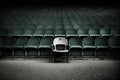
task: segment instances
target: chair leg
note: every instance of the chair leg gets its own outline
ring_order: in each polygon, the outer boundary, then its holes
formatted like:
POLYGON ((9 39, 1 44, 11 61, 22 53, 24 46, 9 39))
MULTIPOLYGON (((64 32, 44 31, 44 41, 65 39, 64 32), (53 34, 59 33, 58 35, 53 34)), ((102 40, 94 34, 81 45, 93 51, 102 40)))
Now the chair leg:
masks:
POLYGON ((12 48, 12 56, 14 56, 14 50, 12 48))

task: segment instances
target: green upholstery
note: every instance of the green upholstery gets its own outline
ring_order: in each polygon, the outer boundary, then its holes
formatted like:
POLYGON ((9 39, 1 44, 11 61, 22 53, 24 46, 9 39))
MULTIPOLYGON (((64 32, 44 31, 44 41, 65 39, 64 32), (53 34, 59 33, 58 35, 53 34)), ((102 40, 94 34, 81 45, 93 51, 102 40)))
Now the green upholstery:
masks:
POLYGON ((44 36, 49 36, 54 37, 54 30, 52 29, 47 29, 45 32, 44 36))
POLYGON ((120 50, 119 52, 120 48, 120 37, 110 37, 108 41, 110 48, 110 54, 108 54, 112 57, 120 57, 120 50))
POLYGON ((95 56, 95 48, 94 39, 90 37, 85 37, 85 39, 84 37, 82 41, 83 49, 84 49, 83 52, 83 56, 95 56))
POLYGON ((11 31, 7 34, 10 36, 22 36, 24 34, 24 30, 20 28, 21 29, 15 29, 9 30, 11 31))
POLYGON ((78 30, 78 36, 89 36, 88 31, 87 29, 82 28, 78 30))
POLYGON ((38 30, 37 29, 33 35, 34 36, 43 37, 45 32, 45 30, 39 29, 38 30))
POLYGON ((62 25, 56 25, 55 29, 57 30, 58 29, 64 29, 64 26, 62 25))
POLYGON ((12 46, 14 45, 15 41, 15 39, 10 37, 7 37, 2 40, 0 40, 0 48, 2 51, 2 56, 12 56, 13 55, 12 52, 12 46))
POLYGON ((94 39, 90 37, 86 37, 84 38, 83 38, 82 42, 83 48, 95 48, 94 39))
POLYGON ((56 29, 55 31, 55 35, 56 37, 59 36, 65 36, 65 30, 63 29, 56 29))
POLYGON ((25 37, 21 37, 17 39, 15 45, 13 46, 14 50, 14 56, 25 56, 25 52, 24 45, 25 47, 28 41, 29 40, 25 37))
POLYGON ((77 33, 78 32, 74 29, 68 29, 70 30, 66 30, 66 37, 74 36, 78 36, 77 33))
POLYGON ((107 49, 109 49, 108 45, 108 41, 107 38, 101 37, 97 37, 95 40, 96 52, 96 56, 107 56, 109 52, 109 50, 107 49))
POLYGON ((100 28, 100 32, 101 36, 111 36, 110 29, 106 28, 102 28, 101 30, 100 28))
POLYGON ((36 29, 46 29, 45 25, 44 25, 40 24, 42 25, 37 25, 36 29))
POLYGON ((52 40, 52 38, 50 37, 43 37, 40 42, 40 44, 39 48, 51 48, 52 40))
POLYGON ((54 29, 55 25, 46 25, 46 29, 54 29))
POLYGON ((75 37, 71 37, 69 40, 69 44, 70 48, 82 48, 82 42, 81 38, 75 37))
POLYGON ((25 30, 25 31, 23 35, 24 36, 28 36, 29 37, 33 36, 34 32, 34 30, 32 29, 29 29, 25 30))
POLYGON ((115 29, 111 29, 111 34, 114 36, 120 36, 120 28, 113 28, 115 29))
POLYGON ((25 48, 23 47, 27 44, 28 40, 26 37, 21 37, 17 39, 14 46, 12 47, 15 48, 25 48))
POLYGON ((64 25, 64 26, 66 30, 69 29, 74 29, 74 26, 72 25, 64 25))
POLYGON ((40 44, 40 38, 36 37, 33 37, 29 39, 26 46, 24 47, 27 48, 38 48, 38 47, 40 44))
POLYGON ((92 36, 100 36, 100 34, 99 29, 91 28, 89 30, 89 35, 92 36))
POLYGON ((95 40, 95 44, 96 48, 108 48, 108 42, 107 38, 101 37, 97 37, 95 40))
POLYGON ((110 48, 120 48, 120 37, 110 37, 108 41, 110 48))

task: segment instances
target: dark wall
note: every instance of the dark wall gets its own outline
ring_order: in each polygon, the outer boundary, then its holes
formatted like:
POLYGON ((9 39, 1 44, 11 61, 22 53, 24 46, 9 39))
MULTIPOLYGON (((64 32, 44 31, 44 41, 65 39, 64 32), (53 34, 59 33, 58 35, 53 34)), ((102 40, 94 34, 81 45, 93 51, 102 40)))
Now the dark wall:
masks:
POLYGON ((119 0, 0 0, 0 5, 7 5, 5 6, 10 5, 119 5, 119 1, 118 3, 119 0))

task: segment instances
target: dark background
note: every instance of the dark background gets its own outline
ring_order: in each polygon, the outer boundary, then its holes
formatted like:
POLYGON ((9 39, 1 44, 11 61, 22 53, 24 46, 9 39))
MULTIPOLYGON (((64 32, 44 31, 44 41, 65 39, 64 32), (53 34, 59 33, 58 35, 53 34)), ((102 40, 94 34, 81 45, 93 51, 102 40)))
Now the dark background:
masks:
POLYGON ((119 6, 119 0, 0 0, 0 6, 44 6, 42 5, 49 6, 66 6, 70 5, 74 6, 87 5, 95 5, 106 6, 110 5, 119 6))

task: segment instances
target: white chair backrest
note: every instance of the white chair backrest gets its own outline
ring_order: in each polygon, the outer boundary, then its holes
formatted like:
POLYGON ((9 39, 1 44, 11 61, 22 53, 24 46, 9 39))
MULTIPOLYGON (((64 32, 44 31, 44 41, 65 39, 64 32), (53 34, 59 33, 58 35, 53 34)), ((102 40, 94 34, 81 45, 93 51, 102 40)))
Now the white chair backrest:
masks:
POLYGON ((62 37, 58 37, 54 39, 53 44, 54 45, 59 45, 57 44, 64 45, 68 45, 68 40, 66 38, 62 37))

